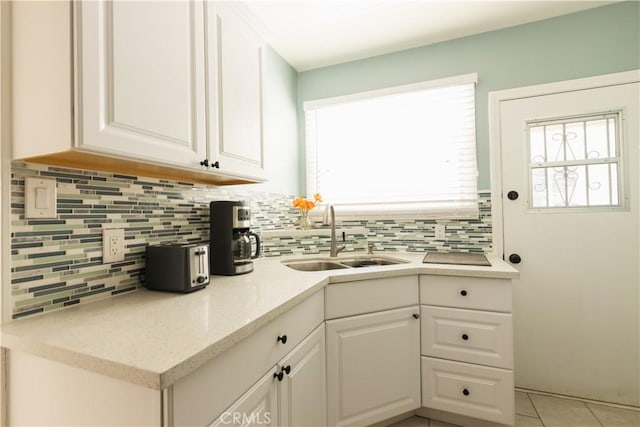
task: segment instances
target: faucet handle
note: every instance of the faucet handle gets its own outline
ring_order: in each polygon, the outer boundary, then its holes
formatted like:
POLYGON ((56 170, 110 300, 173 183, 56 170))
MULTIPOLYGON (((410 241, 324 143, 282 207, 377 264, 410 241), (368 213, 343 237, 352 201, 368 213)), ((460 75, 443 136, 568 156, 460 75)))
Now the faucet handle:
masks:
POLYGON ((322 224, 326 226, 331 224, 330 219, 329 212, 330 214, 330 204, 327 204, 324 211, 322 224))

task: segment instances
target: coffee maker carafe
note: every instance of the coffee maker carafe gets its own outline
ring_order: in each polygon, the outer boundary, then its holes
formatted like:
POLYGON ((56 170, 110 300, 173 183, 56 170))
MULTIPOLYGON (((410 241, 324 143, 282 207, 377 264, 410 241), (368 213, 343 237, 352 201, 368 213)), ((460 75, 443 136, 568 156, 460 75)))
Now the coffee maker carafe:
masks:
POLYGON ((258 235, 250 230, 251 211, 249 206, 241 201, 212 201, 210 205, 210 266, 212 274, 223 275, 234 275, 246 273, 253 271, 253 264, 251 260, 257 258, 260 254, 260 239, 258 235), (255 254, 252 250, 251 236, 255 239, 255 254))

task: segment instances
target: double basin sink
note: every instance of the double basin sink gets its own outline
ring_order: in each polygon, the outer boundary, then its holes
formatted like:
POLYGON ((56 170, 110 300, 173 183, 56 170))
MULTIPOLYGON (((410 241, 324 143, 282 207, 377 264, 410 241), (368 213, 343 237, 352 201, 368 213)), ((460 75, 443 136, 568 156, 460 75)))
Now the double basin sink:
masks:
POLYGON ((386 256, 370 255, 362 256, 328 257, 320 257, 296 259, 282 261, 284 265, 295 270, 302 271, 319 271, 334 270, 378 266, 382 266, 409 263, 409 261, 404 259, 386 256))

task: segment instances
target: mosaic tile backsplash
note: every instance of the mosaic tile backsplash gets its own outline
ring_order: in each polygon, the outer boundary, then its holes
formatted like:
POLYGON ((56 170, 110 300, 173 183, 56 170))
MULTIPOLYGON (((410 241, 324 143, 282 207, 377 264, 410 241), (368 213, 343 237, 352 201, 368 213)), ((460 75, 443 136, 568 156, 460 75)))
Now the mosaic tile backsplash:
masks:
MULTIPOLYGON (((146 245, 173 242, 200 242, 209 239, 209 201, 214 200, 247 200, 252 208, 252 228, 262 235, 264 256, 328 253, 329 241, 328 232, 307 233, 279 231, 295 229, 298 219, 297 212, 290 206, 294 196, 245 190, 241 187, 211 187, 140 177, 20 163, 14 163, 12 170, 11 233, 12 262, 11 273, 12 317, 16 319, 133 291, 140 287, 139 275, 144 268, 144 250, 146 245), (49 177, 57 180, 57 219, 24 219, 24 180, 25 176, 49 177), (109 264, 102 264, 102 228, 125 228, 125 261, 109 264)), ((348 252, 366 252, 368 243, 374 243, 377 251, 423 251, 427 249, 477 251, 488 251, 491 245, 490 194, 481 193, 480 219, 470 221, 447 221, 447 241, 434 242, 434 220, 396 221, 344 221, 338 226, 346 231, 348 252)))

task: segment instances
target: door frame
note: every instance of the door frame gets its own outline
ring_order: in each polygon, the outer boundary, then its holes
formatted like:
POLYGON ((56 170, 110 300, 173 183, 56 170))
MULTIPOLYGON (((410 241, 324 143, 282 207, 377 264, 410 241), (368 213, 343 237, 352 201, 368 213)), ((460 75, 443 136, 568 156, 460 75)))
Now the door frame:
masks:
POLYGON ((515 88, 489 92, 488 97, 489 132, 491 192, 492 238, 492 251, 494 255, 504 259, 503 207, 502 168, 501 111, 501 103, 505 101, 549 95, 560 93, 640 82, 640 69, 628 71, 583 78, 515 88))

